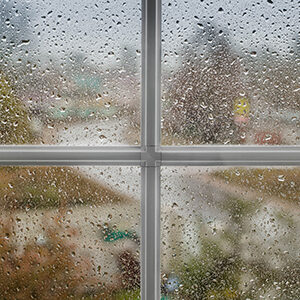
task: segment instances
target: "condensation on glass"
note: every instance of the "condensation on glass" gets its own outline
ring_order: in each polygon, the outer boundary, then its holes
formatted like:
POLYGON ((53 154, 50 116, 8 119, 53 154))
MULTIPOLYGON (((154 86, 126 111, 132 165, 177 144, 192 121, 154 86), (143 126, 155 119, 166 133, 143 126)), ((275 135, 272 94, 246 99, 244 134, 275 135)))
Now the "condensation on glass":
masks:
POLYGON ((299 144, 300 130, 299 79, 299 22, 297 1, 248 1, 244 0, 234 1, 223 1, 177 0, 175 1, 163 1, 162 16, 162 141, 164 145, 227 144, 251 144, 264 145, 299 144))
POLYGON ((140 219, 140 169, 136 167, 0 167, 0 285, 1 299, 140 299, 140 242, 141 238, 140 219))
POLYGON ((171 299, 287 299, 291 300, 298 299, 300 295, 299 231, 300 227, 300 168, 292 167, 276 168, 240 167, 236 168, 212 167, 163 167, 162 172, 161 258, 161 280, 162 296, 171 299))
POLYGON ((139 144, 140 115, 141 19, 141 5, 139 0, 124 1, 117 3, 113 1, 80 1, 76 0, 30 1, 18 0, 14 1, 1 1, 0 6, 0 119, 0 144, 16 144, 99 145, 139 144))

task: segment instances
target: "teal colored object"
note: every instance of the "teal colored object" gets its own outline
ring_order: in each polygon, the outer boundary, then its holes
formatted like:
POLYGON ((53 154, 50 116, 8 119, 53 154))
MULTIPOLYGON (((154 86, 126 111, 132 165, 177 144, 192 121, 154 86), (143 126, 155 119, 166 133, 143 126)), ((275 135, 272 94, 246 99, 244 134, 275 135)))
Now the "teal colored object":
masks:
POLYGON ((118 240, 125 239, 130 239, 135 241, 139 241, 139 239, 136 233, 132 231, 125 231, 113 230, 109 228, 107 228, 103 230, 103 238, 105 242, 114 242, 118 240))
POLYGON ((162 295, 161 296, 161 300, 170 300, 170 298, 166 297, 168 296, 162 295))
POLYGON ((95 76, 85 75, 87 74, 81 74, 83 75, 78 75, 75 79, 76 84, 81 88, 86 89, 92 91, 100 92, 101 88, 100 78, 95 76))
POLYGON ((65 119, 69 117, 74 115, 74 111, 71 107, 71 109, 61 110, 58 108, 54 109, 53 108, 50 112, 50 113, 54 119, 65 119))

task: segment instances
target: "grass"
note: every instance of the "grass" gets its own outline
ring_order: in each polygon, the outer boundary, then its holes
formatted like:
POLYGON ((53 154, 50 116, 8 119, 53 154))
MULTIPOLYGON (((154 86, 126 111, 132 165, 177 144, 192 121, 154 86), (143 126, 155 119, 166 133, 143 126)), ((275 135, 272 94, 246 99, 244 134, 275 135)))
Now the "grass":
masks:
POLYGON ((300 168, 273 169, 275 168, 233 168, 225 170, 212 173, 216 177, 226 181, 227 183, 234 184, 238 185, 253 191, 265 194, 272 197, 277 197, 289 201, 293 203, 299 203, 300 199, 300 168))
POLYGON ((137 300, 141 299, 140 294, 140 289, 128 290, 118 289, 120 290, 111 290, 103 291, 100 293, 95 292, 93 295, 87 295, 79 297, 73 299, 80 300, 129 300, 137 300))
POLYGON ((113 298, 113 299, 118 300, 137 300, 141 299, 140 296, 140 290, 138 289, 134 290, 122 291, 116 293, 116 294, 113 298))
POLYGON ((83 175, 74 168, 64 167, 0 167, 0 205, 7 210, 42 208, 40 209, 67 207, 79 205, 99 205, 107 203, 117 203, 129 201, 131 200, 123 195, 117 193, 103 185, 83 175))

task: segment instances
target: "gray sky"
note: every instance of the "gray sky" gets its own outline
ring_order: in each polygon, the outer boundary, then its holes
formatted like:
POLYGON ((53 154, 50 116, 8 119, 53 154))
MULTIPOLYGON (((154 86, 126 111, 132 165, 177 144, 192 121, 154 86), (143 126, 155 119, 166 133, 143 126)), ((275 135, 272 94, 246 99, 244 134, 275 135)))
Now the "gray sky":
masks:
MULTIPOLYGON (((33 34, 31 40, 31 47, 35 52, 37 56, 43 55, 67 60, 71 53, 80 53, 87 57, 88 61, 100 65, 107 65, 118 62, 122 47, 129 46, 133 49, 140 51, 141 47, 141 5, 139 0, 111 0, 107 1, 83 0, 16 0, 28 7, 30 18, 30 30, 33 34)), ((163 53, 177 51, 189 42, 197 29, 197 23, 204 23, 211 22, 221 29, 227 31, 234 47, 240 51, 255 51, 259 53, 269 48, 285 55, 293 44, 292 40, 299 31, 299 22, 298 18, 299 12, 297 1, 289 0, 216 0, 211 1, 191 0, 172 0, 168 1, 163 0, 163 13, 162 36, 164 40, 163 47, 163 53)))
POLYGON ((214 0, 210 1, 192 0, 186 1, 180 0, 174 1, 163 1, 163 37, 166 39, 165 48, 178 48, 183 45, 185 39, 191 37, 197 28, 197 23, 211 22, 219 28, 228 32, 233 45, 236 49, 254 51, 260 52, 268 48, 272 49, 284 54, 292 44, 292 40, 299 31, 299 7, 296 0, 257 0, 214 0))

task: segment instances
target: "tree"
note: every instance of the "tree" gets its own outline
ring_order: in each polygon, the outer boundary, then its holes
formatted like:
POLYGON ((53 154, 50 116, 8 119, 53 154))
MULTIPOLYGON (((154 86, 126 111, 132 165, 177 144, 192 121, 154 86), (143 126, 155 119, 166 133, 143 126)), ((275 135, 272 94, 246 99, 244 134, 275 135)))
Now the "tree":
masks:
POLYGON ((198 33, 199 38, 194 37, 191 49, 182 64, 183 67, 175 74, 166 96, 166 104, 164 120, 164 128, 174 136, 178 136, 186 141, 196 143, 233 143, 237 138, 237 127, 234 122, 234 102, 244 91, 241 76, 241 66, 238 57, 235 56, 231 48, 230 43, 223 35, 222 30, 218 31, 215 27, 206 25, 204 28, 204 33, 198 33), (197 52, 198 46, 202 43, 206 54, 201 59, 197 52))
POLYGON ((25 107, 21 101, 16 98, 14 91, 10 82, 0 73, 0 144, 22 144, 29 143, 33 141, 33 134, 30 128, 30 121, 28 113, 25 107))

